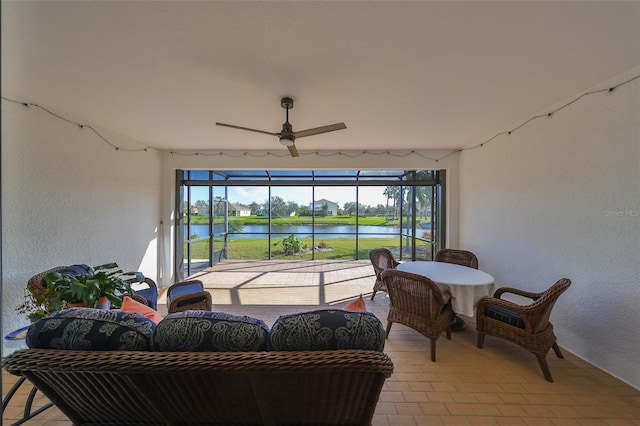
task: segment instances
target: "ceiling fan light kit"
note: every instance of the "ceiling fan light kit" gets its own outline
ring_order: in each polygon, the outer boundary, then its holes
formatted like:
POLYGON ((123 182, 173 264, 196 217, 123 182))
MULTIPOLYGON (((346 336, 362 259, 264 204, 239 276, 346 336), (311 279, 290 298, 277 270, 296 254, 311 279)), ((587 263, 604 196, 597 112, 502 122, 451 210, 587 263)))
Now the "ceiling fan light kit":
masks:
POLYGON ((216 125, 266 134, 277 136, 281 144, 287 147, 292 157, 297 157, 299 155, 295 146, 295 140, 298 138, 310 136, 339 130, 346 129, 346 125, 343 123, 337 123, 330 125, 294 132, 292 126, 289 122, 288 117, 289 109, 292 109, 294 105, 293 99, 289 97, 283 97, 281 100, 281 105, 286 111, 285 123, 282 126, 282 130, 278 133, 270 132, 249 128, 233 125, 217 122, 216 125))

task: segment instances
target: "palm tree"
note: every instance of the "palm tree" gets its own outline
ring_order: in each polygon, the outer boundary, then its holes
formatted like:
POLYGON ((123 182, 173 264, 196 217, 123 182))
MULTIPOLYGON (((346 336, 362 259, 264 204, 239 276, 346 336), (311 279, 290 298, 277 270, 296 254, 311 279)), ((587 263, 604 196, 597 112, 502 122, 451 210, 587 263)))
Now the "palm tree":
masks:
POLYGON ((393 198, 393 220, 396 220, 398 202, 403 195, 401 191, 399 186, 393 186, 391 187, 386 187, 383 194, 387 196, 387 209, 388 207, 388 202, 389 198, 393 198))

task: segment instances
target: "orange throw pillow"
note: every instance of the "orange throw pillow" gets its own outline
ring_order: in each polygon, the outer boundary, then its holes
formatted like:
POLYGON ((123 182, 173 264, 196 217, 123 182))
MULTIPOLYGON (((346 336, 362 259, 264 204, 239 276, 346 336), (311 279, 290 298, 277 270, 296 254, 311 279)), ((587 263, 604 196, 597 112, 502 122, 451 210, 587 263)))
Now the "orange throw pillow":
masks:
POLYGON ((351 302, 346 306, 345 306, 344 310, 351 311, 366 311, 366 305, 361 293, 361 295, 357 299, 351 302))
POLYGON ((124 296, 122 303, 121 310, 127 312, 134 312, 139 313, 150 319, 157 324, 164 318, 157 312, 148 306, 147 306, 131 298, 132 297, 124 296))

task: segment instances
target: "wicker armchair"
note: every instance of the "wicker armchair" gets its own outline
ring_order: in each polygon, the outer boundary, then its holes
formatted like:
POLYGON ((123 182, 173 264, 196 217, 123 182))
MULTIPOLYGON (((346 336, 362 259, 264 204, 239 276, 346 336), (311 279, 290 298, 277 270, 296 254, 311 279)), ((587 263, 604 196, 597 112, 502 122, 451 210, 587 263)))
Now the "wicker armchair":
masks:
POLYGON ((190 280, 179 282, 170 286, 167 292, 167 299, 166 301, 169 314, 189 310, 204 310, 211 311, 212 307, 212 297, 210 293, 204 289, 203 283, 199 280, 190 280))
MULTIPOLYGON (((472 268, 474 269, 478 269, 478 260, 475 254, 469 251, 454 249, 441 249, 436 254, 433 261, 450 263, 472 268)), ((451 310, 453 317, 454 324, 452 328, 453 331, 462 331, 466 326, 465 321, 454 312, 451 305, 451 310)))
POLYGON ((135 288, 139 284, 142 285, 146 285, 146 288, 136 289, 134 288, 134 294, 131 297, 135 300, 149 306, 155 310, 157 310, 157 304, 158 292, 157 285, 154 280, 147 277, 146 276, 143 282, 144 283, 140 283, 134 278, 126 280, 130 285, 131 283, 135 288))
POLYGON ((478 270, 478 260, 475 254, 469 251, 464 250, 450 249, 441 249, 435 254, 434 260, 438 262, 443 262, 456 264, 473 268, 478 270))
POLYGON ((376 279, 371 298, 373 300, 377 291, 387 291, 386 287, 380 275, 383 271, 390 268, 394 269, 401 263, 396 260, 390 250, 383 248, 378 248, 370 251, 369 257, 375 272, 376 279))
POLYGON ((452 314, 450 307, 451 294, 448 290, 442 291, 433 281, 426 277, 392 269, 386 269, 381 275, 389 295, 390 303, 386 333, 388 339, 392 323, 397 322, 413 329, 430 339, 430 351, 431 361, 436 362, 436 341, 445 331, 447 339, 451 339, 452 314))
POLYGON ((483 347, 485 335, 493 336, 507 340, 520 346, 536 356, 545 378, 548 382, 553 382, 546 359, 546 355, 551 347, 559 358, 564 358, 556 341, 556 337, 549 319, 553 306, 560 295, 567 290, 571 283, 570 279, 562 278, 544 292, 534 293, 507 287, 497 289, 492 298, 486 297, 480 300, 477 305, 477 345, 479 349, 483 347), (524 306, 502 299, 501 297, 505 292, 532 299, 533 303, 524 306))

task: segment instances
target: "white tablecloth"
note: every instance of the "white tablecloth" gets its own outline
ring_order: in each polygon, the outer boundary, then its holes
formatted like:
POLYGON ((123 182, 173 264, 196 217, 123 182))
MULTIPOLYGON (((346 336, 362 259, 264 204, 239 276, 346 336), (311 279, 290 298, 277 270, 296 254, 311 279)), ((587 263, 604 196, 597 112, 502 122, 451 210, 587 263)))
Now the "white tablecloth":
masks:
POLYGON ((456 313, 471 317, 475 316, 475 306, 480 298, 493 295, 494 289, 494 278, 490 275, 482 271, 467 267, 443 262, 419 261, 401 263, 397 268, 398 270, 413 273, 427 277, 443 288, 448 288, 452 295, 452 307, 456 313))

